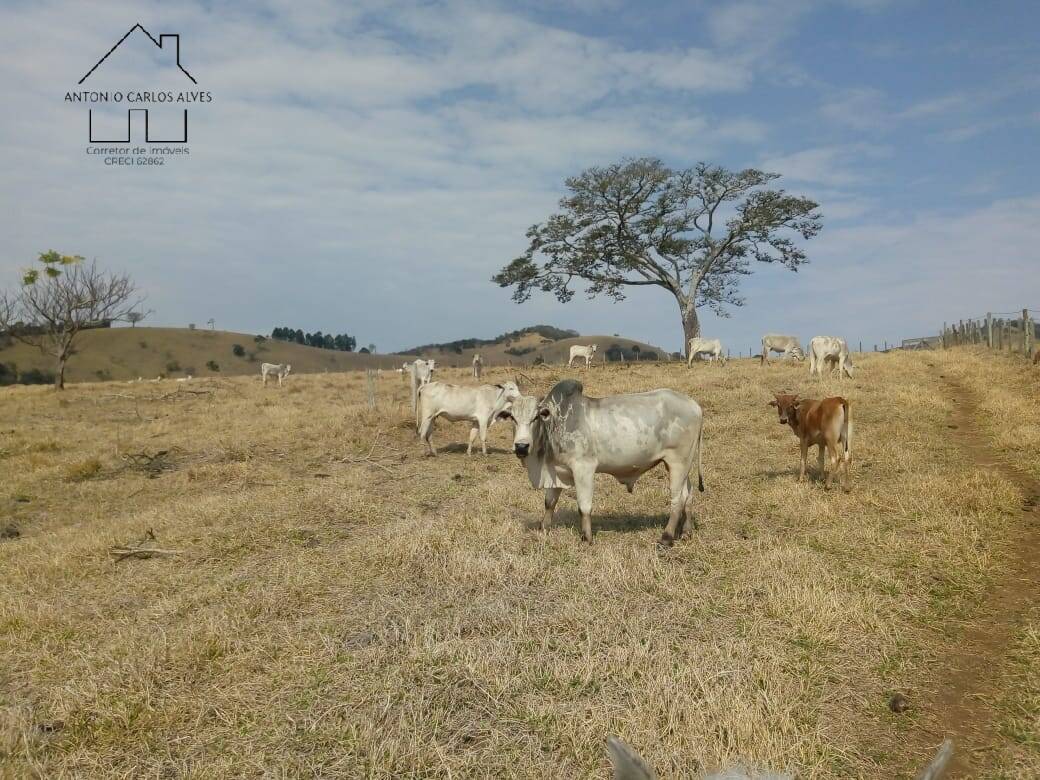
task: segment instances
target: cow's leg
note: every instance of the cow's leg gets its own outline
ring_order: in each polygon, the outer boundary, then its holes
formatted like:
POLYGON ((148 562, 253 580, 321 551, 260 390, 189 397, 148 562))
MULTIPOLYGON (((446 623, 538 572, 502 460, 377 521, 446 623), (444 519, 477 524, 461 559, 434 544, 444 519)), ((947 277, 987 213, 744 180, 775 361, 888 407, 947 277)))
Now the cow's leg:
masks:
POLYGON ((569 360, 567 366, 569 368, 572 366, 574 358, 574 356, 572 355, 569 360))
MULTIPOLYGON (((833 476, 835 470, 840 467, 839 453, 835 442, 828 438, 826 448, 827 446, 828 461, 830 461, 826 474, 825 483, 825 489, 830 489, 833 476)), ((823 445, 820 445, 822 459, 823 445)))
POLYGON ((841 469, 841 485, 844 492, 851 492, 851 486, 849 483, 850 476, 849 471, 849 461, 845 459, 843 449, 844 444, 839 438, 838 445, 838 452, 839 466, 841 469))
POLYGON ((488 425, 487 421, 481 420, 478 424, 478 431, 481 442, 482 453, 485 457, 488 454, 486 441, 487 437, 488 425))
POLYGON ((578 507, 581 518, 582 536, 584 541, 591 544, 592 538, 591 514, 593 497, 595 472, 591 469, 575 469, 573 475, 578 507))
POLYGON ((466 454, 467 456, 471 456, 473 444, 479 432, 478 427, 475 421, 471 426, 466 454))
POLYGON ((799 482, 804 482, 806 475, 806 470, 807 456, 809 445, 805 439, 800 439, 800 473, 798 479, 799 482))
POLYGON ((419 438, 426 444, 428 451, 428 455, 433 456, 437 454, 434 446, 432 443, 432 431, 433 417, 424 417, 419 428, 419 438))
POLYGON ((661 544, 670 546, 673 542, 681 537, 686 517, 686 503, 690 494, 688 474, 684 469, 684 463, 666 460, 665 464, 669 476, 671 503, 669 519, 661 538, 661 544))
POLYGON ((546 488, 544 498, 544 512, 541 524, 541 530, 545 533, 549 532, 553 519, 555 510, 558 503, 559 499, 563 492, 563 488, 546 488))

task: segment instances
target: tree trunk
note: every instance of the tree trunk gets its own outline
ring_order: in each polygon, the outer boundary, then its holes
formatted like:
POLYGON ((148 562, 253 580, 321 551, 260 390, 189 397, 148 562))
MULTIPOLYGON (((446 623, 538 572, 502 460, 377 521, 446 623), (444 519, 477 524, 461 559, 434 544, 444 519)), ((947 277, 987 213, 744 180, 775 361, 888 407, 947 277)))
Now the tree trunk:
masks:
POLYGON ((699 319, 695 307, 691 306, 687 309, 682 309, 683 314, 682 319, 683 323, 684 339, 682 353, 688 358, 689 344, 691 339, 700 337, 701 333, 699 319))
POLYGON ((64 390, 64 376, 67 358, 59 356, 57 370, 55 375, 54 386, 54 390, 64 390))

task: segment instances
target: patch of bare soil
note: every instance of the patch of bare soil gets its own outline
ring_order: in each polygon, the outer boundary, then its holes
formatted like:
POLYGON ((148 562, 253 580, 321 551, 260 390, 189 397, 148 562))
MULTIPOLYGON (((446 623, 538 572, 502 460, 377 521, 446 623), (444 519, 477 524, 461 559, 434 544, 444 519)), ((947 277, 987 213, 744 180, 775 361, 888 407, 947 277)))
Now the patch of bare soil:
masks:
POLYGON ((952 393, 954 409, 949 426, 950 433, 969 456, 974 465, 996 471, 1018 487, 1024 497, 1020 516, 1016 521, 1003 564, 1003 576, 991 587, 973 620, 966 623, 944 660, 945 678, 932 700, 924 703, 925 709, 935 715, 937 729, 954 741, 955 751, 946 778, 974 778, 987 774, 990 752, 995 749, 1000 738, 997 732, 998 715, 990 704, 998 696, 1001 670, 1018 627, 1022 625, 1028 611, 1040 598, 1040 482, 1016 468, 994 452, 976 422, 978 417, 977 402, 971 391, 947 377, 942 377, 952 393))

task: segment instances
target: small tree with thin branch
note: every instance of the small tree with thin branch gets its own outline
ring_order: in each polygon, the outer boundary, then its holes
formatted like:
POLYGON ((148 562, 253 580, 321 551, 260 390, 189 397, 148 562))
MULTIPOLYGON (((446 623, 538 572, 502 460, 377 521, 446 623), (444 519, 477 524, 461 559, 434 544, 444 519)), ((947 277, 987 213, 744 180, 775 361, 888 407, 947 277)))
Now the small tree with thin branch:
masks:
POLYGON ((744 305, 738 289, 741 278, 751 273, 751 261, 780 264, 795 272, 808 258, 793 238, 812 239, 821 229, 822 219, 813 200, 768 187, 779 175, 752 169, 734 171, 701 163, 690 169, 672 170, 655 158, 641 158, 588 169, 566 181, 567 194, 559 203, 560 211, 527 231, 528 249, 491 279, 502 287, 513 287, 513 299, 521 304, 536 290, 550 293, 563 303, 574 297, 573 283, 583 283, 589 298, 601 295, 622 301, 627 287, 658 287, 667 290, 678 304, 686 351, 690 339, 701 335, 697 308, 706 305, 721 316, 729 316, 727 307, 744 305))
POLYGON ((142 302, 129 275, 105 272, 99 269, 94 261, 88 263, 79 255, 62 255, 52 250, 41 254, 37 261, 40 265, 26 270, 17 290, 0 294, 0 328, 17 340, 35 347, 55 359, 56 365, 54 386, 56 390, 64 390, 64 376, 68 360, 77 353, 76 344, 82 330, 108 322, 125 320, 142 302))

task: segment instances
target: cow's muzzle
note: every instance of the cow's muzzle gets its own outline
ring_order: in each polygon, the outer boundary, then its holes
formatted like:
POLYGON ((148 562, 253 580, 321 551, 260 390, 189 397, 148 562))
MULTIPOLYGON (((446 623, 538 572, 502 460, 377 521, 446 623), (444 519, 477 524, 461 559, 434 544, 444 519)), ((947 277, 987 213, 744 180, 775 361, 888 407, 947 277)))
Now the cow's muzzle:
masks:
POLYGON ((515 455, 519 458, 524 458, 528 456, 530 449, 530 444, 526 443, 516 443, 514 446, 514 451, 515 455))

